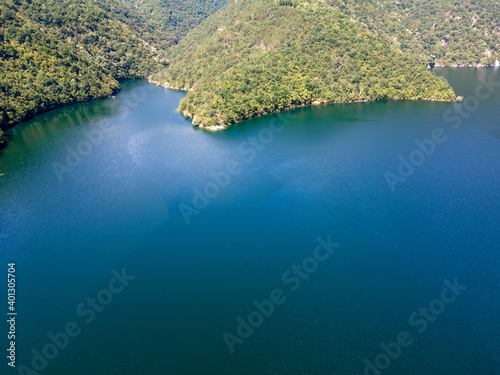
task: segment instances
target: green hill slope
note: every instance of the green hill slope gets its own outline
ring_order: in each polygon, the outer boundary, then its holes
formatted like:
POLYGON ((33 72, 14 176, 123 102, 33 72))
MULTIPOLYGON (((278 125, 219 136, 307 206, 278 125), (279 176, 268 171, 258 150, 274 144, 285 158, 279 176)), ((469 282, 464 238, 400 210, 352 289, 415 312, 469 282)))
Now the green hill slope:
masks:
POLYGON ((496 61, 500 59, 500 2, 496 0, 407 0, 403 1, 389 0, 365 0, 361 1, 353 0, 327 0, 328 4, 340 10, 351 18, 357 20, 373 32, 387 38, 393 46, 416 57, 441 65, 455 66, 470 65, 494 65, 496 61))
POLYGON ((37 114, 62 105, 106 97, 119 87, 118 79, 143 78, 167 65, 165 49, 172 45, 184 33, 221 4, 206 5, 204 1, 191 0, 173 17, 162 7, 163 1, 155 0, 144 0, 156 16, 143 12, 141 7, 119 0, 2 0, 0 4, 0 147, 2 143, 2 130, 37 114), (189 13, 189 22, 179 22, 179 17, 189 13), (154 27, 158 22, 162 23, 162 28, 154 27))
POLYGON ((0 4, 0 147, 3 129, 49 109, 66 104, 106 97, 119 87, 119 79, 146 77, 157 71, 153 80, 191 90, 179 109, 196 124, 214 125, 229 124, 252 116, 308 103, 393 98, 453 99, 454 94, 447 84, 427 71, 425 65, 493 65, 500 59, 500 0, 363 0, 321 0, 315 4, 302 0, 263 0, 233 1, 200 24, 201 21, 225 4, 225 0, 4 0, 0 4), (194 28, 179 45, 169 49, 194 28))
POLYGON ((168 82, 169 87, 189 89, 190 93, 181 101, 179 109, 188 117, 193 117, 193 124, 206 126, 227 125, 249 117, 305 104, 395 98, 453 100, 456 96, 445 80, 434 75, 420 62, 408 54, 401 53, 391 46, 389 42, 369 31, 366 26, 352 20, 330 4, 324 3, 309 4, 300 0, 251 0, 231 3, 210 17, 186 36, 170 53, 170 66, 152 78, 161 83, 168 82))
POLYGON ((137 13, 145 17, 155 30, 159 30, 168 38, 163 41, 168 45, 176 44, 191 29, 198 25, 200 21, 212 14, 226 3, 228 0, 124 0, 132 6, 137 13))

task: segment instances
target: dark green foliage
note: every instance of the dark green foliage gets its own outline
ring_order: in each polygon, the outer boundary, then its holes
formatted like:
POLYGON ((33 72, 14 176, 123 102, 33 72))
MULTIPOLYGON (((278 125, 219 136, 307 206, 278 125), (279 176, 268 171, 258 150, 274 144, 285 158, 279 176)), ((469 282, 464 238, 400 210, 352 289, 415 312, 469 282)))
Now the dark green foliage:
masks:
POLYGON ((84 1, 43 1, 39 0, 27 1, 4 1, 0 6, 0 127, 5 128, 32 116, 61 105, 95 99, 111 95, 119 86, 117 79, 143 77, 153 70, 161 67, 162 56, 157 53, 152 45, 142 41, 134 31, 129 31, 130 27, 119 19, 127 17, 127 8, 123 7, 119 10, 108 8, 104 5, 90 0, 84 1))
POLYGON ((496 0, 407 0, 403 1, 389 0, 327 0, 328 4, 337 8, 350 17, 360 22, 373 32, 386 38, 397 48, 424 60, 441 65, 494 65, 495 61, 500 59, 500 3, 496 0))
POLYGON ((149 24, 153 26, 154 30, 158 30, 168 37, 163 41, 166 46, 175 44, 191 29, 198 25, 201 20, 212 14, 226 3, 228 0, 124 0, 128 3, 135 9, 138 14, 142 15, 147 19, 149 24))
POLYGON ((262 0, 229 3, 225 8, 210 17, 190 33, 176 46, 171 49, 171 66, 153 78, 162 83, 167 81, 171 87, 191 89, 179 108, 186 116, 193 117, 193 123, 207 125, 229 124, 248 117, 313 102, 327 102, 398 98, 453 100, 456 96, 445 80, 436 76, 414 58, 395 49, 385 39, 376 36, 359 23, 351 20, 338 10, 325 3, 315 4, 278 2, 262 0))
MULTIPOLYGON (((173 12, 161 8, 167 1, 144 0, 143 5, 148 4, 150 14, 142 11, 143 6, 137 7, 120 0, 1 0, 0 5, 0 130, 57 106, 100 98, 111 95, 119 86, 119 79, 143 78, 167 65, 165 50, 190 28, 220 5, 192 0, 173 12), (183 14, 189 14, 189 21, 181 21, 183 14)), ((177 9, 173 4, 170 10, 177 9)))
POLYGON ((235 0, 190 32, 180 44, 169 49, 202 20, 220 8, 228 0, 1 0, 0 5, 0 129, 60 105, 108 96, 119 87, 118 79, 145 77, 156 71, 155 81, 169 82, 172 87, 192 90, 181 103, 180 110, 193 118, 195 124, 226 124, 255 115, 315 101, 323 102, 393 98, 419 98, 452 99, 454 95, 447 83, 425 70, 428 64, 453 65, 492 64, 499 60, 500 4, 497 0, 326 0, 316 3, 303 0, 235 0))

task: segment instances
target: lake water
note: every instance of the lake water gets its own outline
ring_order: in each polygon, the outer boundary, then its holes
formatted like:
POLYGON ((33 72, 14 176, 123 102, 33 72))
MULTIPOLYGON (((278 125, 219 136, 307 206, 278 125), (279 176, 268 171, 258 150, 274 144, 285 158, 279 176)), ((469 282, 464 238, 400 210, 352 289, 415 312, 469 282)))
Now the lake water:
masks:
MULTIPOLYGON (((500 374, 500 86, 483 82, 500 82, 500 69, 436 69, 450 81, 457 94, 467 98, 459 107, 453 103, 397 101, 314 106, 248 120, 221 132, 211 133, 191 126, 175 109, 185 93, 162 89, 144 81, 124 82, 122 91, 113 98, 53 110, 11 130, 12 139, 0 159, 0 268, 6 275, 9 262, 16 262, 16 370, 7 366, 8 325, 3 318, 1 374, 101 375, 210 374, 224 375, 319 374, 500 374)), ((2 311, 7 312, 7 277, 0 293, 2 311)))

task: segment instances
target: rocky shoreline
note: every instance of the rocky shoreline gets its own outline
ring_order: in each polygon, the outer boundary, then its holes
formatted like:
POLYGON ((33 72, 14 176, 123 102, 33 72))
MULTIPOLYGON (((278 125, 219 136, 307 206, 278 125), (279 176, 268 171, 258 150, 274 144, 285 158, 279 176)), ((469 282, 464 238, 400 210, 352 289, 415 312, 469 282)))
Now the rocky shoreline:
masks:
POLYGON ((151 79, 151 76, 150 76, 148 77, 147 78, 149 83, 152 83, 158 86, 164 87, 167 88, 171 88, 169 84, 168 83, 167 81, 165 84, 161 84, 158 82, 151 79))
POLYGON ((150 76, 147 78, 149 83, 152 83, 157 85, 158 86, 174 90, 187 91, 189 91, 189 89, 185 88, 179 88, 171 86, 170 86, 169 82, 164 82, 166 83, 162 84, 159 82, 155 81, 151 79, 151 76, 150 76))
MULTIPOLYGON (((281 112, 287 110, 313 105, 330 104, 338 104, 353 103, 366 102, 377 101, 377 99, 356 99, 358 100, 340 101, 324 101, 316 100, 299 104, 298 104, 273 111, 257 113, 248 117, 242 118, 228 124, 209 125, 197 124, 192 125, 204 129, 211 131, 216 131, 223 130, 232 125, 240 122, 246 120, 257 117, 263 116, 268 114, 281 112)), ((438 99, 428 98, 402 98, 394 97, 396 98, 384 99, 382 100, 423 100, 428 101, 449 102, 453 102, 457 100, 438 99)), ((184 112, 180 112, 187 118, 194 119, 194 116, 190 113, 184 112)))
POLYGON ((462 68, 475 67, 473 68, 492 67, 500 67, 500 61, 498 60, 496 60, 494 65, 476 64, 459 64, 445 65, 441 65, 437 63, 434 64, 434 67, 445 67, 462 68))
MULTIPOLYGON (((227 124, 210 125, 198 124, 194 124, 192 125, 210 131, 217 131, 226 129, 229 126, 249 119, 266 115, 272 113, 276 113, 297 108, 311 105, 334 104, 353 103, 375 101, 379 99, 360 99, 344 101, 324 101, 318 99, 306 102, 267 112, 256 113, 250 116, 242 118, 227 124)), ((443 102, 452 102, 457 101, 458 97, 454 100, 427 98, 404 98, 395 97, 382 100, 419 100, 443 102)), ((162 87, 175 90, 190 91, 188 88, 179 88, 171 86, 169 82, 162 84, 151 79, 151 77, 148 77, 148 81, 162 87)), ((441 65, 437 64, 433 67, 490 67, 482 64, 470 65, 441 65)), ((192 119, 194 121, 196 116, 186 111, 182 111, 181 113, 185 118, 192 119)), ((495 66, 500 66, 500 63, 497 59, 495 66)))

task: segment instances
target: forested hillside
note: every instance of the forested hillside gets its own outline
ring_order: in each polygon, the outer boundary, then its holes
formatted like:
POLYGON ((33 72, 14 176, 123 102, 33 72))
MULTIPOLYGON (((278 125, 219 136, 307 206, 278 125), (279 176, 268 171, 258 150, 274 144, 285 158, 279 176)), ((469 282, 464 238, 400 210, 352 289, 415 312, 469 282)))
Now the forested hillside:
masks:
POLYGON ((153 77, 156 81, 167 82, 171 87, 191 89, 178 108, 188 117, 193 117, 193 123, 209 126, 228 124, 260 114, 277 111, 302 104, 394 98, 454 100, 454 93, 445 80, 432 74, 425 65, 391 47, 386 40, 373 34, 358 22, 352 21, 338 10, 326 3, 308 4, 299 0, 251 0, 231 3, 210 17, 190 33, 171 51, 170 66, 160 74, 153 77))
POLYGON ((229 0, 0 0, 0 147, 2 129, 57 106, 105 97, 119 89, 118 79, 147 77, 156 71, 153 80, 192 90, 180 105, 180 110, 197 124, 211 125, 232 123, 241 119, 306 103, 396 98, 452 99, 454 94, 446 83, 426 70, 427 65, 492 65, 500 61, 500 0, 321 0, 314 2, 303 0, 257 0, 233 1, 217 12, 229 0))
POLYGON ((117 80, 145 77, 167 65, 166 50, 184 33, 217 7, 203 2, 198 7, 196 1, 185 2, 182 11, 190 14, 188 23, 181 12, 167 19, 160 0, 156 5, 151 1, 144 0, 155 12, 150 17, 132 4, 119 0, 2 0, 0 4, 0 130, 57 106, 105 97, 120 87, 117 80), (160 22, 163 26, 157 27, 160 22))
POLYGON ((331 5, 340 10, 345 14, 361 23, 374 33, 385 37, 397 48, 414 56, 439 65, 455 66, 472 65, 494 65, 496 61, 500 59, 500 2, 496 0, 407 0, 403 1, 389 0, 382 1, 378 0, 325 0, 331 5))
POLYGON ((124 0, 129 4, 140 14, 143 15, 154 28, 163 32, 167 37, 164 42, 169 46, 177 43, 188 31, 196 26, 205 18, 212 14, 226 3, 228 0, 124 0))

